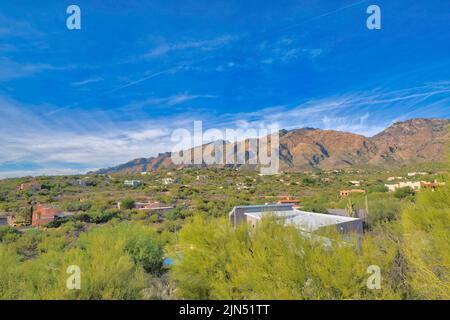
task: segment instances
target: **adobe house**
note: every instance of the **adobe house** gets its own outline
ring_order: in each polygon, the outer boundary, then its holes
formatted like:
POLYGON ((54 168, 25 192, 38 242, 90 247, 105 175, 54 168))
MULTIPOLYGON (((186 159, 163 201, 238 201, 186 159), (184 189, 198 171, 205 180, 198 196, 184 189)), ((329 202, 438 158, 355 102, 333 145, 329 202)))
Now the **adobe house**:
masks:
POLYGON ((341 190, 340 192, 340 196, 341 198, 345 198, 349 196, 352 193, 365 193, 365 190, 357 189, 352 189, 350 190, 341 190))
POLYGON ((445 185, 445 182, 438 182, 435 178, 434 182, 431 182, 421 181, 421 187, 424 188, 430 188, 433 192, 437 188, 445 185))
POLYGON ((37 227, 45 225, 57 219, 57 218, 61 218, 65 216, 65 214, 60 210, 59 209, 46 207, 42 205, 38 205, 36 209, 36 210, 33 211, 32 218, 32 226, 37 227))

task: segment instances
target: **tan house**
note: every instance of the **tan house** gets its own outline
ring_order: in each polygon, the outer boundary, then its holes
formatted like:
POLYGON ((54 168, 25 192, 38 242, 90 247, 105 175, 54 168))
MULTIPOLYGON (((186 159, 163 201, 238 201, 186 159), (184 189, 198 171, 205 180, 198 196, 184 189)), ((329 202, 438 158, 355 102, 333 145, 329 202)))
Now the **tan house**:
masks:
POLYGON ((341 190, 340 192, 340 196, 341 198, 345 198, 349 196, 350 194, 355 193, 365 193, 365 190, 359 189, 353 189, 349 190, 341 190))
POLYGON ((361 185, 361 181, 355 180, 351 181, 348 182, 351 184, 351 185, 359 187, 361 185))
POLYGON ((433 190, 446 184, 443 182, 439 182, 435 179, 433 182, 421 181, 414 181, 416 182, 409 181, 405 182, 401 182, 397 184, 385 184, 385 187, 387 187, 389 191, 389 192, 393 192, 400 188, 408 187, 415 191, 418 191, 422 189, 420 188, 429 188, 433 190))
POLYGON ((412 176, 423 175, 421 176, 426 175, 430 174, 427 172, 410 172, 406 174, 409 176, 407 177, 414 177, 412 176))
POLYGON ((387 181, 402 180, 404 179, 404 177, 396 176, 398 177, 394 176, 390 176, 392 177, 389 177, 388 176, 387 181))

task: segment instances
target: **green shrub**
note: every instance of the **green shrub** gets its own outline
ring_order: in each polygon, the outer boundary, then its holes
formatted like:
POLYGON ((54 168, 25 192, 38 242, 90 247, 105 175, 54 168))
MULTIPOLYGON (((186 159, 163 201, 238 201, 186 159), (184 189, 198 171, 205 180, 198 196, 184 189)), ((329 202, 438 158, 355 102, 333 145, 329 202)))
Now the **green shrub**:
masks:
POLYGON ((369 203, 369 213, 366 220, 369 229, 377 225, 397 220, 400 216, 401 208, 400 202, 394 198, 390 197, 383 197, 376 199, 371 199, 369 203))
POLYGON ((416 204, 409 204, 403 212, 401 222, 404 236, 402 248, 408 268, 407 276, 408 282, 411 286, 413 291, 413 297, 421 299, 450 299, 450 186, 447 181, 446 186, 433 192, 429 190, 421 191, 416 204))
POLYGON ((124 223, 111 223, 93 228, 81 234, 79 238, 72 238, 76 233, 76 223, 69 222, 61 228, 42 231, 36 230, 25 233, 12 245, 0 244, 0 299, 137 299, 142 298, 142 291, 146 286, 144 271, 157 275, 163 272, 162 266, 164 253, 163 249, 165 242, 154 230, 140 225, 124 223), (66 269, 72 265, 79 266, 81 273, 81 290, 67 290, 66 283, 68 276, 66 269), (23 255, 24 251, 33 251, 32 255, 23 255))
POLYGON ((172 281, 177 284, 179 297, 185 299, 359 299, 394 298, 399 296, 393 291, 391 280, 387 274, 384 279, 382 290, 368 290, 366 285, 368 276, 366 272, 368 266, 376 262, 382 270, 390 270, 397 253, 396 248, 388 241, 367 237, 362 245, 361 253, 353 245, 342 245, 337 235, 331 234, 332 241, 325 245, 321 240, 302 234, 294 227, 268 220, 263 221, 250 231, 245 224, 235 230, 223 219, 204 219, 198 216, 181 230, 178 243, 169 250, 174 261, 170 274, 172 281))
POLYGON ((15 240, 19 236, 20 232, 14 228, 13 228, 9 226, 0 226, 0 242, 11 242, 15 240))
POLYGON ((399 188, 394 192, 394 196, 399 199, 403 199, 407 197, 415 195, 415 194, 414 190, 407 186, 408 187, 399 188))
POLYGON ((174 220, 184 218, 184 216, 181 208, 175 208, 171 210, 164 214, 165 217, 170 220, 174 220))
POLYGON ((68 202, 63 205, 62 208, 67 211, 73 211, 71 212, 78 211, 87 211, 92 208, 92 204, 88 202, 68 202))
POLYGON ((125 210, 129 210, 134 208, 135 204, 135 200, 134 200, 130 198, 126 198, 128 199, 124 199, 121 203, 121 209, 125 210))
POLYGON ((115 212, 107 211, 96 211, 92 212, 88 212, 89 220, 88 222, 95 223, 105 223, 114 218, 116 214, 115 212))

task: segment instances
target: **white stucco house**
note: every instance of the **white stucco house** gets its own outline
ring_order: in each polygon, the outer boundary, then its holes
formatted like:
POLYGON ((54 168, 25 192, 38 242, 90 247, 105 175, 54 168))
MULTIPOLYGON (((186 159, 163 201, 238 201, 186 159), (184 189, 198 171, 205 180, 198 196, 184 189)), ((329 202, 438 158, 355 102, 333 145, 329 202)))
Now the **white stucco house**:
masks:
POLYGON ((421 182, 419 181, 415 182, 409 181, 405 182, 400 182, 396 184, 385 184, 385 187, 387 187, 389 192, 394 192, 398 189, 400 188, 409 187, 413 190, 418 191, 416 190, 420 190, 421 186, 421 182))
POLYGON ((134 187, 138 186, 142 184, 142 181, 138 180, 125 180, 124 183, 125 186, 130 186, 134 187))

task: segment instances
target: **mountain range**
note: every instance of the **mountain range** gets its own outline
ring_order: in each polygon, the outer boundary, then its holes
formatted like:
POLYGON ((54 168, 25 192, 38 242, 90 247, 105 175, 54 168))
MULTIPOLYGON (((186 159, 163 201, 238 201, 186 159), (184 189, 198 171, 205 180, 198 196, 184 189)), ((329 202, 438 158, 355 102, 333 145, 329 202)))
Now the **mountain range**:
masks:
MULTIPOLYGON (((446 119, 430 119, 419 118, 395 123, 373 137, 369 137, 347 132, 309 128, 304 128, 280 131, 279 142, 280 170, 289 171, 298 171, 316 169, 338 169, 348 167, 369 165, 383 167, 393 167, 409 163, 432 162, 442 161, 447 154, 450 140, 449 126, 450 120, 446 119)), ((176 165, 172 162, 170 151, 151 158, 139 158, 114 167, 99 170, 95 172, 100 174, 149 172, 163 168, 177 168, 194 166, 192 164, 184 165, 176 165)), ((227 165, 233 167, 256 167, 256 165, 227 165)), ((216 167, 224 167, 225 165, 212 165, 216 167)), ((185 151, 193 153, 193 148, 185 151)), ((206 144, 200 147, 205 150, 206 144)), ((247 159, 252 155, 246 154, 247 159)), ((248 139, 245 144, 248 148, 248 139)), ((229 143, 224 141, 224 145, 229 143)))

